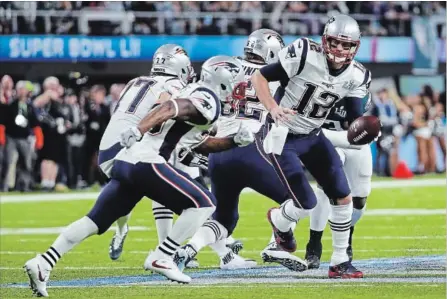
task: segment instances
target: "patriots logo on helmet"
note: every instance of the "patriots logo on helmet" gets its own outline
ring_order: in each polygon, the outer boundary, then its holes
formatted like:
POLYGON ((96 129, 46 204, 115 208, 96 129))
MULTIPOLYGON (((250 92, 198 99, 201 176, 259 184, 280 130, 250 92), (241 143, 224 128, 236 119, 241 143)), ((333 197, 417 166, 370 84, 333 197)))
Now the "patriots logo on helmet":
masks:
POLYGON ((211 65, 211 66, 222 67, 223 67, 229 70, 232 75, 234 76, 238 74, 240 70, 240 68, 236 65, 230 62, 218 62, 216 63, 211 65))

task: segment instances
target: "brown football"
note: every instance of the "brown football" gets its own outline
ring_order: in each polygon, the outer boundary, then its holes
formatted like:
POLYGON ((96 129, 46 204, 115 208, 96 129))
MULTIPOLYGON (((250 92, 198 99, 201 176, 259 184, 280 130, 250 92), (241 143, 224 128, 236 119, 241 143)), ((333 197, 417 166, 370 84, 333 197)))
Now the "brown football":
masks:
POLYGON ((356 145, 362 145, 367 144, 373 141, 379 134, 381 129, 381 125, 380 121, 377 117, 373 116, 363 116, 358 118, 353 122, 351 124, 348 130, 348 135, 347 135, 349 143, 356 145))

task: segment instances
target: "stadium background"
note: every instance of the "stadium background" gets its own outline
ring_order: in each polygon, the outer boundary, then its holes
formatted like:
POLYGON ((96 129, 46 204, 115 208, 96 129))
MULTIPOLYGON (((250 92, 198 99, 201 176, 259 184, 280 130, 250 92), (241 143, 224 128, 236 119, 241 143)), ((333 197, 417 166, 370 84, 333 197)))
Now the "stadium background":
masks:
MULTIPOLYGON (((318 42, 325 22, 331 14, 349 13, 358 20, 364 35, 356 58, 372 71, 373 77, 372 90, 376 99, 380 90, 386 88, 392 104, 403 101, 411 111, 414 100, 422 94, 424 85, 430 85, 434 92, 434 98, 430 105, 434 105, 438 102, 445 103, 445 2, 359 2, 320 2, 316 3, 298 2, 116 2, 87 1, 37 2, 6 2, 0 3, 0 74, 11 76, 15 84, 22 79, 33 82, 29 102, 43 92, 41 84, 49 76, 57 76, 64 90, 60 100, 66 103, 68 94, 75 94, 83 114, 91 101, 91 87, 106 88, 104 105, 113 106, 114 98, 110 88, 114 83, 115 95, 131 77, 147 74, 151 67, 151 59, 156 48, 165 43, 176 43, 185 47, 193 62, 195 69, 199 73, 201 63, 211 56, 219 54, 242 56, 247 35, 252 31, 263 26, 275 29, 283 35, 287 45, 300 36, 309 36, 318 42)), ((404 130, 399 139, 398 160, 403 161, 415 173, 431 171, 419 167, 416 141, 412 134, 411 121, 401 121, 404 130)), ((75 184, 70 182, 71 187, 90 185, 100 178, 90 173, 95 166, 86 161, 75 184)), ((440 172, 444 170, 445 155, 438 144, 443 137, 443 126, 430 141, 435 147, 436 170, 440 172)), ((9 175, 9 189, 14 188, 15 166, 20 169, 20 158, 15 154, 7 159, 9 174, 0 174, 0 179, 9 175)), ((65 186, 70 179, 70 160, 59 162, 58 181, 65 186)), ((33 157, 33 169, 34 185, 39 184, 39 150, 30 150, 33 157)), ((394 168, 390 171, 386 161, 376 165, 376 173, 383 175, 393 175, 394 168)), ((445 123, 445 115, 431 116, 431 127, 435 118, 441 119, 440 125, 445 123)), ((80 134, 88 134, 88 120, 84 117, 84 127, 80 134)), ((71 133, 67 130, 64 136, 68 139, 71 133)), ((376 159, 376 144, 372 148, 376 159)), ((61 147, 70 147, 70 141, 61 147)), ((82 159, 91 159, 92 153, 82 159)), ((90 146, 84 141, 83 148, 90 146)), ((394 146, 387 144, 391 151, 394 146)), ((13 96, 8 103, 15 101, 13 96)), ((32 131, 29 139, 33 140, 32 131)))

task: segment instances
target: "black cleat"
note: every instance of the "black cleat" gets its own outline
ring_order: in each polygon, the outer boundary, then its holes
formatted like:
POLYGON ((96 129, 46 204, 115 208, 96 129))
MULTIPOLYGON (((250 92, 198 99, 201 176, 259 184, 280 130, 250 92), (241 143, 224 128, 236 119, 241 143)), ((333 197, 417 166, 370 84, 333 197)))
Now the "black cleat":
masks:
POLYGON ((234 242, 230 244, 226 244, 226 247, 230 249, 231 249, 232 252, 237 255, 243 248, 243 243, 239 240, 235 240, 234 242))
POLYGON ((320 267, 320 263, 322 252, 322 244, 318 242, 318 245, 311 246, 309 242, 306 247, 306 250, 305 259, 308 265, 308 269, 317 269, 320 267))
POLYGON ((273 208, 268 211, 267 217, 272 227, 275 239, 276 242, 281 249, 288 252, 295 252, 296 250, 297 244, 295 238, 291 229, 290 230, 286 232, 282 232, 276 228, 271 219, 271 212, 275 209, 279 209, 277 208, 273 208))

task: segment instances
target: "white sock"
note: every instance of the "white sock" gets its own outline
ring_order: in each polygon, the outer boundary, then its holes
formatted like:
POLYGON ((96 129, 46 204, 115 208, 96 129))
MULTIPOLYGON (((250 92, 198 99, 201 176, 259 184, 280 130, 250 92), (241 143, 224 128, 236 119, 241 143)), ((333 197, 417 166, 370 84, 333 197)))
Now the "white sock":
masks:
POLYGON ((229 236, 226 238, 226 240, 225 244, 231 244, 235 242, 235 239, 231 236, 233 235, 229 236))
POLYGON ((352 219, 351 226, 355 226, 355 225, 360 219, 363 215, 365 211, 366 207, 366 205, 361 209, 357 209, 353 208, 352 219))
POLYGON ((329 224, 331 228, 332 232, 333 253, 332 255, 330 264, 331 266, 340 264, 349 260, 346 250, 348 246, 351 223, 352 211, 353 210, 352 201, 349 204, 345 205, 332 206, 332 210, 329 216, 329 224))
POLYGON ((217 253, 220 258, 224 257, 231 249, 227 247, 226 246, 226 240, 228 240, 228 238, 226 239, 219 240, 213 244, 208 245, 217 253))
POLYGON ((211 216, 215 209, 215 207, 209 207, 207 208, 191 208, 184 210, 177 220, 172 228, 172 230, 168 236, 157 248, 157 252, 163 254, 167 256, 172 256, 180 245, 188 238, 198 231, 207 219, 211 216))
POLYGON ((120 236, 124 236, 125 232, 126 234, 128 230, 128 228, 127 224, 130 218, 131 214, 130 212, 129 214, 121 217, 116 221, 117 226, 116 229, 116 233, 120 236))
POLYGON ((323 190, 317 188, 315 192, 317 199, 317 204, 314 209, 310 213, 310 229, 316 231, 324 231, 326 224, 328 220, 331 209, 329 199, 326 195, 323 190))
POLYGON ((200 227, 188 243, 198 252, 204 247, 208 245, 216 243, 219 240, 225 240, 227 236, 228 232, 226 228, 224 227, 218 222, 214 220, 208 220, 200 227))
POLYGON ((54 242, 50 248, 43 254, 41 256, 46 260, 49 265, 53 268, 57 262, 62 256, 84 240, 88 237, 92 235, 97 234, 98 230, 97 226, 91 219, 85 216, 80 219, 70 224, 58 237, 54 242))
POLYGON ((159 244, 160 244, 164 241, 171 231, 173 222, 173 212, 162 205, 155 201, 152 201, 152 209, 156 224, 157 231, 158 235, 159 244))
POLYGON ((272 210, 271 214, 271 218, 273 223, 279 230, 283 232, 287 232, 292 226, 292 224, 297 222, 300 218, 304 218, 310 212, 299 208, 294 205, 293 200, 289 199, 281 205, 279 209, 272 210))

